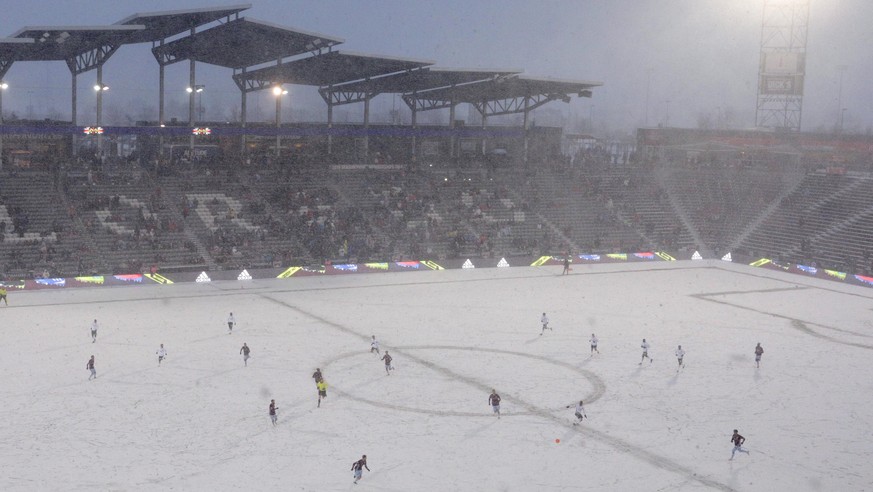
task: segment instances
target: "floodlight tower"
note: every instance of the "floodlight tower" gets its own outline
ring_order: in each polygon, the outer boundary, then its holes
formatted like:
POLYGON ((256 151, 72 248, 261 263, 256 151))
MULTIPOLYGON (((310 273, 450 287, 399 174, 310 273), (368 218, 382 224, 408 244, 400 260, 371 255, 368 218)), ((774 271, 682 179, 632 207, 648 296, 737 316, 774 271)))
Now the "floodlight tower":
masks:
POLYGON ((801 123, 809 11, 809 0, 765 0, 762 24, 756 112, 756 127, 775 129, 790 132, 800 131, 801 123))

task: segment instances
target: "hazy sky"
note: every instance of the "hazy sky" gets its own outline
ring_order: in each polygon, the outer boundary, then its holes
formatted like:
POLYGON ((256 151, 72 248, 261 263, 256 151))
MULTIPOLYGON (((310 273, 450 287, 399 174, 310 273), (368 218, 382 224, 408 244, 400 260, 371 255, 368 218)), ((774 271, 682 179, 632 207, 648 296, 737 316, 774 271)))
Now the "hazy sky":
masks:
MULTIPOLYGON (((756 82, 764 0, 503 0, 444 0, 437 2, 405 0, 324 0, 312 1, 254 0, 244 16, 346 39, 338 49, 435 61, 441 67, 523 69, 527 75, 604 82, 591 99, 574 100, 570 105, 557 102, 546 105, 569 119, 593 118, 596 127, 631 130, 645 123, 647 70, 651 70, 648 124, 668 123, 672 126, 696 127, 700 114, 733 115, 733 126, 748 128, 754 125, 756 82)), ((845 129, 865 133, 873 124, 873 94, 869 91, 873 70, 873 34, 868 25, 873 16, 873 2, 866 0, 811 0, 803 123, 804 130, 832 130, 844 107, 845 129), (842 105, 838 103, 839 65, 847 65, 843 77, 842 105)), ((239 4, 204 0, 152 0, 148 2, 120 0, 0 0, 7 8, 0 20, 0 35, 9 36, 23 26, 111 24, 133 13, 239 4)), ((112 87, 104 102, 105 118, 117 122, 124 116, 157 118, 158 67, 146 44, 122 47, 104 67, 104 82, 112 87)), ((4 110, 44 117, 52 115, 69 117, 69 73, 62 62, 24 62, 14 64, 6 78, 11 86, 4 94, 4 110)), ((201 99, 207 119, 231 118, 240 95, 230 78, 231 70, 199 64, 197 81, 208 86, 201 99)), ((283 117, 296 120, 324 119, 325 107, 312 89, 294 87, 283 117)), ((167 68, 168 113, 186 120, 187 62, 167 68)), ((97 75, 93 71, 80 76, 79 124, 93 123, 93 96, 88 92, 97 75)), ((271 120, 272 95, 253 95, 250 120, 271 120)), ((353 104, 338 111, 337 120, 360 121, 362 106, 353 104)), ((386 112, 396 102, 392 96, 383 96, 374 101, 373 113, 386 112)))

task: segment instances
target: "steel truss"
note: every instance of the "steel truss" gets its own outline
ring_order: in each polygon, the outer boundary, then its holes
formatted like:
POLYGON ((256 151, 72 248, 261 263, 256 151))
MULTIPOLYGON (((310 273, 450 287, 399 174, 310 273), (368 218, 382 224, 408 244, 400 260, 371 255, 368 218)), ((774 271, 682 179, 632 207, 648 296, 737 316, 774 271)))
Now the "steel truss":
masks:
POLYGON ((484 101, 472 104, 482 116, 486 117, 520 113, 533 110, 552 101, 561 100, 566 103, 570 103, 570 97, 565 94, 539 94, 499 100, 484 101))
MULTIPOLYGON (((486 117, 522 113, 533 110, 552 101, 559 100, 569 103, 571 98, 566 94, 550 93, 552 94, 538 94, 519 97, 481 101, 472 103, 479 113, 486 117)), ((458 101, 448 100, 438 98, 434 99, 428 98, 426 94, 403 94, 402 99, 412 111, 420 111, 449 108, 458 104, 458 101)))
POLYGON ((373 98, 381 93, 377 91, 346 91, 328 88, 319 88, 318 91, 321 96, 326 103, 333 106, 363 102, 364 102, 373 98))
POLYGON ((73 57, 66 59, 65 61, 70 71, 73 75, 78 75, 86 72, 101 66, 120 48, 121 44, 106 44, 78 54, 73 57))
POLYGON ((14 61, 12 60, 6 60, 0 59, 0 80, 2 80, 11 67, 14 61))

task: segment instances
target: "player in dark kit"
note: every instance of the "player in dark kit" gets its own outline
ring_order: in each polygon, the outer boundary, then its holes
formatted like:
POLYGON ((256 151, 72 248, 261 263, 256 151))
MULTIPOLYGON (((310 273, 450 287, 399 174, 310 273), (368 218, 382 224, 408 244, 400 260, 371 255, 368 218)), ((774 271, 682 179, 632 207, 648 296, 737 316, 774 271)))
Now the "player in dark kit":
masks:
POLYGON ((737 429, 734 429, 731 441, 734 445, 731 456, 730 460, 733 460, 735 453, 738 452, 749 454, 749 451, 742 448, 742 444, 744 444, 745 440, 743 436, 739 434, 737 429))
POLYGON ((384 355, 384 356, 380 359, 384 361, 385 365, 386 374, 390 376, 390 370, 394 370, 393 369, 392 361, 393 359, 389 354, 387 350, 386 351, 384 355))
POLYGON ((498 419, 500 419, 500 404, 501 398, 496 392, 496 390, 492 389, 492 393, 489 396, 488 400, 489 404, 492 408, 493 413, 496 414, 498 419))
POLYGON ((754 350, 755 356, 756 368, 759 368, 762 355, 764 351, 760 343, 760 342, 756 344, 755 351, 754 350))
POLYGON ((277 425, 277 412, 278 408, 275 403, 275 399, 272 399, 270 404, 269 407, 269 415, 273 426, 277 425))
POLYGON ((323 377, 320 368, 317 368, 315 372, 311 375, 314 380, 316 385, 323 380, 323 377))
POLYGON ((90 371, 89 381, 92 379, 96 379, 97 375, 96 376, 95 363, 95 359, 94 355, 92 355, 89 360, 86 364, 86 368, 90 371))
POLYGON ((250 349, 245 342, 244 343, 240 350, 240 354, 242 354, 244 359, 244 365, 247 366, 247 362, 250 357, 250 349))
POLYGON ((361 459, 353 463, 351 470, 354 472, 354 483, 357 484, 358 480, 362 479, 362 469, 366 468, 368 472, 370 470, 367 465, 367 456, 363 455, 361 459))
POLYGON ((570 266, 570 257, 568 253, 564 258, 563 263, 563 270, 562 275, 568 275, 571 269, 570 266))

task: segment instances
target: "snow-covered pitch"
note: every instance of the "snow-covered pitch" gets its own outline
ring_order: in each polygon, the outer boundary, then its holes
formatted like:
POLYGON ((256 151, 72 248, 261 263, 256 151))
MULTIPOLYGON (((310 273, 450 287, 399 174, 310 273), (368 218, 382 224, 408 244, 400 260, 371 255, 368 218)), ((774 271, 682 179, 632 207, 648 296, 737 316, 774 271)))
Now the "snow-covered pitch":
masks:
POLYGON ((378 490, 382 491, 735 490, 861 490, 873 488, 873 427, 871 363, 873 290, 725 263, 702 261, 577 266, 570 276, 561 276, 561 267, 478 269, 316 277, 125 288, 95 288, 10 293, 10 307, 0 307, 0 396, 3 408, 0 424, 0 490, 378 490), (395 358, 390 377, 368 343, 374 334, 395 358), (732 429, 739 429, 751 454, 730 461, 732 429), (320 409, 312 373, 319 366, 329 387, 320 409), (353 486, 351 464, 366 453, 370 470, 353 486), (492 387, 502 396, 502 419, 493 416, 487 400, 492 387), (654 363, 639 365, 641 338, 649 340, 654 363), (574 427, 573 409, 581 398, 589 418, 574 427), (272 426, 267 412, 270 398, 278 402, 278 426, 272 426), (85 363, 94 353, 98 379, 89 382, 85 363), (540 336, 542 312, 547 312, 555 329, 540 336), (687 367, 678 372, 674 351, 681 343, 687 367), (754 348, 759 341, 765 350, 760 369, 755 369, 754 348), (89 325, 96 317, 101 327, 96 344, 91 342, 89 325), (244 341, 252 350, 247 368, 238 352, 244 341), (238 323, 232 334, 227 333, 226 316, 232 310, 238 323), (162 342, 169 354, 159 368, 155 352, 162 342), (600 354, 590 357, 589 337, 598 336, 600 354))

